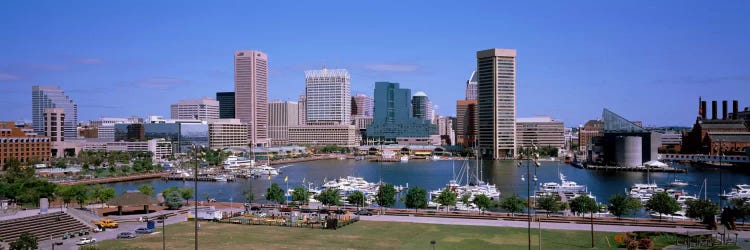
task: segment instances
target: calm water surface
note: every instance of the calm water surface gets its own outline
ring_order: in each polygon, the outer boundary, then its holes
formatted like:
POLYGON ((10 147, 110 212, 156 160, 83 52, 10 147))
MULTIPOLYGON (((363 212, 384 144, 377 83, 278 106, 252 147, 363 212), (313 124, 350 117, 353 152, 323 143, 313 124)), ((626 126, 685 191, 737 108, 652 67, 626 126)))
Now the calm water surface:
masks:
MULTIPOLYGON (((366 181, 375 182, 380 180, 397 185, 419 186, 429 191, 443 187, 452 177, 454 168, 457 172, 464 161, 441 161, 413 160, 407 163, 380 163, 365 161, 343 160, 325 160, 299 163, 285 167, 280 175, 272 177, 270 181, 266 178, 250 179, 238 179, 234 182, 198 182, 198 197, 203 200, 206 194, 218 201, 226 201, 243 202, 243 191, 251 187, 257 199, 261 199, 271 182, 279 184, 282 188, 300 186, 304 180, 317 186, 321 185, 324 179, 330 180, 351 175, 364 177, 366 181), (289 180, 286 184, 283 179, 288 176, 289 180)), ((597 201, 606 203, 610 195, 623 192, 635 183, 645 183, 649 174, 638 172, 608 172, 579 169, 563 163, 553 162, 542 162, 542 167, 531 169, 532 177, 536 173, 539 183, 554 181, 559 182, 558 171, 566 176, 568 180, 587 185, 589 190, 597 197, 597 201)), ((688 169, 688 173, 650 173, 650 179, 661 186, 676 178, 689 182, 689 186, 681 188, 691 194, 697 194, 706 178, 708 185, 708 197, 717 202, 720 191, 720 178, 725 190, 729 191, 734 184, 750 183, 750 175, 742 172, 694 167, 677 164, 671 165, 688 169)), ((514 161, 483 161, 482 166, 482 175, 484 180, 496 184, 502 195, 517 194, 525 197, 527 193, 527 183, 521 180, 521 176, 526 174, 526 167, 518 168, 514 161)), ((135 190, 140 184, 152 184, 157 192, 170 186, 193 187, 193 182, 151 180, 111 184, 119 193, 128 190, 135 190)), ((472 174, 475 170, 476 162, 470 162, 472 174)))

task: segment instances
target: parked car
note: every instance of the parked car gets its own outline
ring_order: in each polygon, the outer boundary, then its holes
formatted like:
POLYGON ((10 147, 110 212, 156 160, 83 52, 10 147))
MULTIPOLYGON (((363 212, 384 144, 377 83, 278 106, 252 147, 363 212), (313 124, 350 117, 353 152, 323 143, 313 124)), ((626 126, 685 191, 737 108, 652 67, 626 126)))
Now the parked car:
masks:
POLYGON ((117 238, 120 239, 129 239, 136 238, 136 235, 132 232, 122 232, 118 234, 117 238))
POLYGON ((135 230, 135 233, 140 234, 150 234, 154 232, 154 230, 153 229, 145 228, 139 228, 135 230))
POLYGON ((361 215, 372 216, 372 212, 368 210, 364 209, 360 210, 356 212, 357 215, 361 215))
POLYGON ((76 244, 79 245, 84 245, 94 243, 96 242, 96 239, 92 238, 80 238, 76 244))

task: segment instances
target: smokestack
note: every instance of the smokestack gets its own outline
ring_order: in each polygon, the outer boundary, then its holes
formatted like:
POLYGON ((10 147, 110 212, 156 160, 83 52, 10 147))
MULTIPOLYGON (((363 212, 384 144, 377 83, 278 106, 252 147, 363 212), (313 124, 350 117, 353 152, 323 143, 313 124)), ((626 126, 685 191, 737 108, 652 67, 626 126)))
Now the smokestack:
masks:
POLYGON ((706 101, 701 101, 701 112, 702 110, 701 116, 702 120, 706 120, 707 118, 707 105, 706 101))
POLYGON ((733 108, 732 119, 734 120, 738 119, 738 100, 733 100, 733 108))
POLYGON ((728 106, 727 107, 728 101, 726 100, 722 100, 722 120, 727 120, 728 106))
POLYGON ((716 120, 717 118, 717 102, 718 101, 714 100, 710 103, 712 103, 712 114, 711 118, 712 120, 716 120))

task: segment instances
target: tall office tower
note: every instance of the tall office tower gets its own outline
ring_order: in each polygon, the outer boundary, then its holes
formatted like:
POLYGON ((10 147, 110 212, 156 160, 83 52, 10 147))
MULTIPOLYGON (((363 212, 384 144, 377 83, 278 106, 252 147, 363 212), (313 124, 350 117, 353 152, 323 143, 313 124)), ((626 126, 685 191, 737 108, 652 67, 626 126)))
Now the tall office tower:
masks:
POLYGON ((299 121, 300 107, 298 102, 280 101, 272 101, 268 103, 269 117, 269 139, 272 146, 278 146, 287 145, 289 142, 289 136, 288 134, 290 126, 299 126, 299 121))
POLYGON ((437 127, 428 120, 413 117, 412 112, 413 108, 411 100, 411 90, 399 88, 399 83, 383 82, 376 82, 374 93, 375 104, 373 122, 366 128, 368 140, 390 143, 395 143, 398 138, 426 138, 437 133, 437 127))
POLYGON ((298 124, 302 126, 306 125, 306 96, 304 95, 300 95, 299 98, 298 102, 299 108, 299 120, 298 124))
POLYGON ((431 106, 430 102, 426 94, 421 91, 417 91, 414 95, 411 100, 413 117, 420 119, 427 120, 431 120, 430 114, 431 106))
POLYGON ((352 97, 352 115, 367 116, 373 116, 373 98, 361 93, 352 97))
POLYGON ((216 92, 216 99, 219 103, 219 119, 230 119, 235 118, 235 92, 216 92))
POLYGON ((259 51, 236 51, 234 56, 235 70, 235 117, 248 124, 248 135, 249 143, 255 145, 267 143, 268 109, 267 103, 268 97, 267 89, 268 85, 268 58, 266 54, 259 51))
POLYGON ((455 145, 455 132, 453 129, 453 122, 454 118, 450 117, 443 117, 441 116, 436 119, 437 121, 438 133, 441 137, 441 145, 455 145))
POLYGON ((476 100, 477 98, 477 78, 476 71, 473 71, 469 79, 466 83, 465 98, 465 100, 476 100))
POLYGON ((219 119, 220 107, 219 101, 208 98, 204 98, 200 99, 191 99, 181 100, 177 103, 171 105, 171 119, 188 119, 206 121, 215 119, 219 119))
POLYGON ((311 70, 305 71, 306 83, 306 114, 307 124, 328 124, 349 125, 351 117, 350 75, 346 69, 335 69, 329 70, 324 68, 321 70, 311 70))
POLYGON ((64 127, 63 121, 65 120, 65 110, 62 108, 46 108, 44 111, 44 120, 45 136, 50 137, 50 142, 57 142, 64 141, 65 138, 63 137, 64 127))
POLYGON ((516 110, 516 49, 499 49, 495 48, 477 52, 477 93, 479 121, 478 134, 478 145, 485 158, 498 159, 516 156, 515 124, 516 110))
POLYGON ((65 120, 61 122, 64 130, 64 137, 67 139, 73 139, 77 138, 77 124, 78 126, 77 106, 60 88, 59 86, 32 86, 32 116, 34 131, 40 134, 45 134, 45 128, 44 113, 47 108, 64 108, 65 120))
POLYGON ((460 144, 466 147, 476 147, 478 117, 477 114, 477 100, 457 100, 456 113, 457 113, 456 120, 456 144, 460 144))

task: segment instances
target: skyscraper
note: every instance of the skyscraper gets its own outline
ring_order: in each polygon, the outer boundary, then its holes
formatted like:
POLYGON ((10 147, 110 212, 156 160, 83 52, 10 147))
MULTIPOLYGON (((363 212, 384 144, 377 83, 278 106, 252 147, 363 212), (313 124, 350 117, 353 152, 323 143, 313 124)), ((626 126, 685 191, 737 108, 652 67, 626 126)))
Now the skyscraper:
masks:
POLYGON ((368 140, 375 141, 383 141, 388 143, 395 142, 397 138, 401 137, 422 138, 426 138, 437 133, 437 127, 428 120, 416 118, 412 116, 411 90, 399 88, 399 83, 383 82, 375 82, 374 103, 375 104, 373 122, 366 128, 368 140))
POLYGON ((477 100, 458 100, 456 108, 456 143, 464 146, 465 147, 476 147, 477 127, 478 122, 477 111, 477 100))
POLYGON ((248 140, 255 145, 267 143, 268 133, 268 109, 267 105, 268 95, 267 91, 268 81, 268 58, 266 54, 262 52, 249 50, 251 51, 236 51, 234 55, 235 73, 235 117, 248 124, 248 140))
POLYGON ((272 101, 268 103, 269 109, 269 138, 272 146, 276 146, 287 145, 289 142, 289 134, 288 136, 289 127, 299 125, 299 119, 300 107, 298 102, 280 101, 272 101))
POLYGON ((62 108, 64 111, 65 117, 62 123, 65 139, 73 139, 77 138, 77 124, 78 126, 77 106, 60 88, 59 86, 32 86, 32 120, 34 131, 40 134, 45 134, 45 110, 48 108, 62 108))
POLYGON ((430 112, 431 108, 431 104, 426 94, 426 93, 419 91, 415 93, 411 100, 413 117, 420 119, 427 120, 431 120, 432 118, 430 112))
POLYGON ((44 112, 45 134, 48 138, 49 136, 51 142, 57 142, 64 141, 64 137, 63 130, 64 132, 63 122, 65 118, 64 108, 47 108, 44 112))
POLYGON ((235 118, 235 92, 216 92, 216 99, 219 103, 219 119, 228 119, 235 118))
POLYGON ((495 48, 477 52, 477 77, 478 123, 478 145, 485 158, 498 159, 516 156, 515 124, 516 110, 516 49, 499 49, 495 48))
POLYGON ((306 87, 306 114, 307 124, 332 124, 349 125, 351 117, 350 75, 346 69, 335 69, 329 70, 325 68, 321 70, 311 70, 305 71, 306 87))
POLYGON ((469 79, 466 83, 465 98, 465 100, 476 100, 477 96, 477 80, 476 71, 473 71, 469 79))
POLYGON ((361 93, 352 97, 352 115, 367 116, 373 116, 373 98, 361 93))
POLYGON ((299 110, 299 120, 298 124, 303 126, 306 125, 306 96, 304 95, 300 95, 298 100, 299 110))
POLYGON ((208 98, 204 98, 200 99, 191 99, 181 100, 177 103, 170 106, 172 119, 187 119, 207 121, 210 120, 219 119, 220 114, 220 103, 216 100, 208 98))

